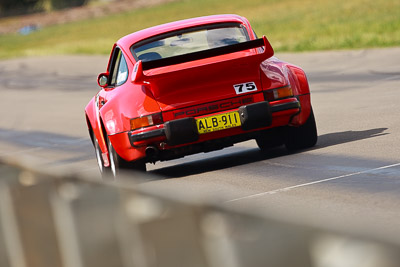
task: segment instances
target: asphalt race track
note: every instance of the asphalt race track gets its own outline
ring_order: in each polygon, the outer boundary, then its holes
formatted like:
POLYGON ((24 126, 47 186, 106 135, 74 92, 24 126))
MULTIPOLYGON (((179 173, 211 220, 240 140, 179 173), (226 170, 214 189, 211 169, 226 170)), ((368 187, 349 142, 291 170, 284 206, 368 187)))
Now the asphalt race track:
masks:
MULTIPOLYGON (((190 194, 200 194, 216 198, 227 205, 242 207, 253 207, 264 211, 272 211, 285 215, 286 210, 298 210, 301 215, 317 225, 334 222, 353 226, 365 223, 379 225, 375 231, 383 234, 400 236, 400 52, 400 48, 294 54, 277 54, 280 58, 303 67, 308 75, 312 92, 312 100, 319 133, 319 140, 315 148, 291 154, 281 147, 262 154, 254 141, 245 142, 223 150, 195 155, 177 160, 148 165, 148 173, 157 176, 140 183, 140 187, 174 187, 190 194)), ((72 56, 19 59, 0 61, 0 156, 19 160, 45 170, 67 169, 100 178, 92 146, 88 138, 84 115, 84 106, 98 90, 96 80, 97 74, 104 71, 108 58, 103 56, 72 56)))

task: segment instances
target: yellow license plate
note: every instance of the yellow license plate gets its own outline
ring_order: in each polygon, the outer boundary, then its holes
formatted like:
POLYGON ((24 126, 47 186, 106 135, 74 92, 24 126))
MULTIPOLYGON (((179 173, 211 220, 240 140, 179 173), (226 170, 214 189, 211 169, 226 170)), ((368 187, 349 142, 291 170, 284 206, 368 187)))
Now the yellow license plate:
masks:
POLYGON ((198 132, 201 134, 217 131, 226 129, 239 126, 241 125, 239 113, 235 111, 212 116, 206 117, 198 119, 196 121, 198 132))

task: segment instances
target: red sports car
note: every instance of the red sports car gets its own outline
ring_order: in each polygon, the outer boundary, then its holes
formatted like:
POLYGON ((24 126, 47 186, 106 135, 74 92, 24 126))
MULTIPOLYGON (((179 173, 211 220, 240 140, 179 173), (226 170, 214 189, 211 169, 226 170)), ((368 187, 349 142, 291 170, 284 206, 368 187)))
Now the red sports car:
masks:
POLYGON ((182 157, 191 154, 221 149, 246 140, 255 139, 261 150, 284 144, 290 151, 315 146, 317 139, 317 131, 311 104, 309 87, 305 73, 301 68, 278 59, 266 37, 258 38, 246 18, 235 15, 217 15, 178 21, 142 30, 123 37, 113 47, 106 72, 99 75, 98 83, 102 88, 87 105, 85 110, 88 129, 95 148, 97 159, 101 172, 116 175, 120 169, 146 170, 146 164, 182 157))

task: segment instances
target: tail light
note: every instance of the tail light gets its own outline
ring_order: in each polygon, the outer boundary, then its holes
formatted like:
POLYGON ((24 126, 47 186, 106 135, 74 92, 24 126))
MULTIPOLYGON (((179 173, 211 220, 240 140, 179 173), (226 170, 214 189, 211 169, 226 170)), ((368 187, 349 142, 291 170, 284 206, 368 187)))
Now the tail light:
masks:
POLYGON ((131 130, 133 130, 150 126, 161 124, 163 123, 162 116, 162 114, 160 113, 154 113, 156 114, 146 115, 148 116, 143 116, 131 119, 130 122, 131 130))
POLYGON ((289 85, 283 87, 272 89, 264 91, 264 98, 269 101, 273 101, 285 98, 292 97, 293 95, 292 89, 289 85))

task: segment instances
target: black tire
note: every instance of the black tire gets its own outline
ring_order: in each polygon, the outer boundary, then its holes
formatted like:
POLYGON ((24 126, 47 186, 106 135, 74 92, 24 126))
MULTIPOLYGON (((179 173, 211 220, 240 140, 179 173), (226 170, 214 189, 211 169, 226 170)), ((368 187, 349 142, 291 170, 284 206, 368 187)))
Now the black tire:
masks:
POLYGON ((256 138, 256 142, 258 146, 261 150, 266 150, 283 145, 284 142, 283 137, 283 133, 282 128, 274 128, 269 130, 260 132, 258 137, 256 138))
POLYGON ((298 150, 308 148, 314 146, 316 143, 318 138, 317 133, 317 129, 314 114, 312 109, 309 117, 305 123, 299 127, 287 127, 285 137, 285 144, 286 148, 290 151, 298 150))
POLYGON ((126 161, 118 155, 108 138, 107 139, 108 149, 109 153, 110 165, 111 174, 115 177, 119 176, 120 170, 133 170, 141 172, 145 172, 146 170, 146 166, 144 161, 142 160, 134 161, 130 162, 126 161))
POLYGON ((111 175, 111 169, 110 167, 106 167, 104 166, 104 162, 102 156, 102 152, 99 145, 98 141, 93 132, 92 134, 92 138, 95 150, 96 159, 99 167, 100 172, 102 176, 103 177, 107 177, 111 175))

